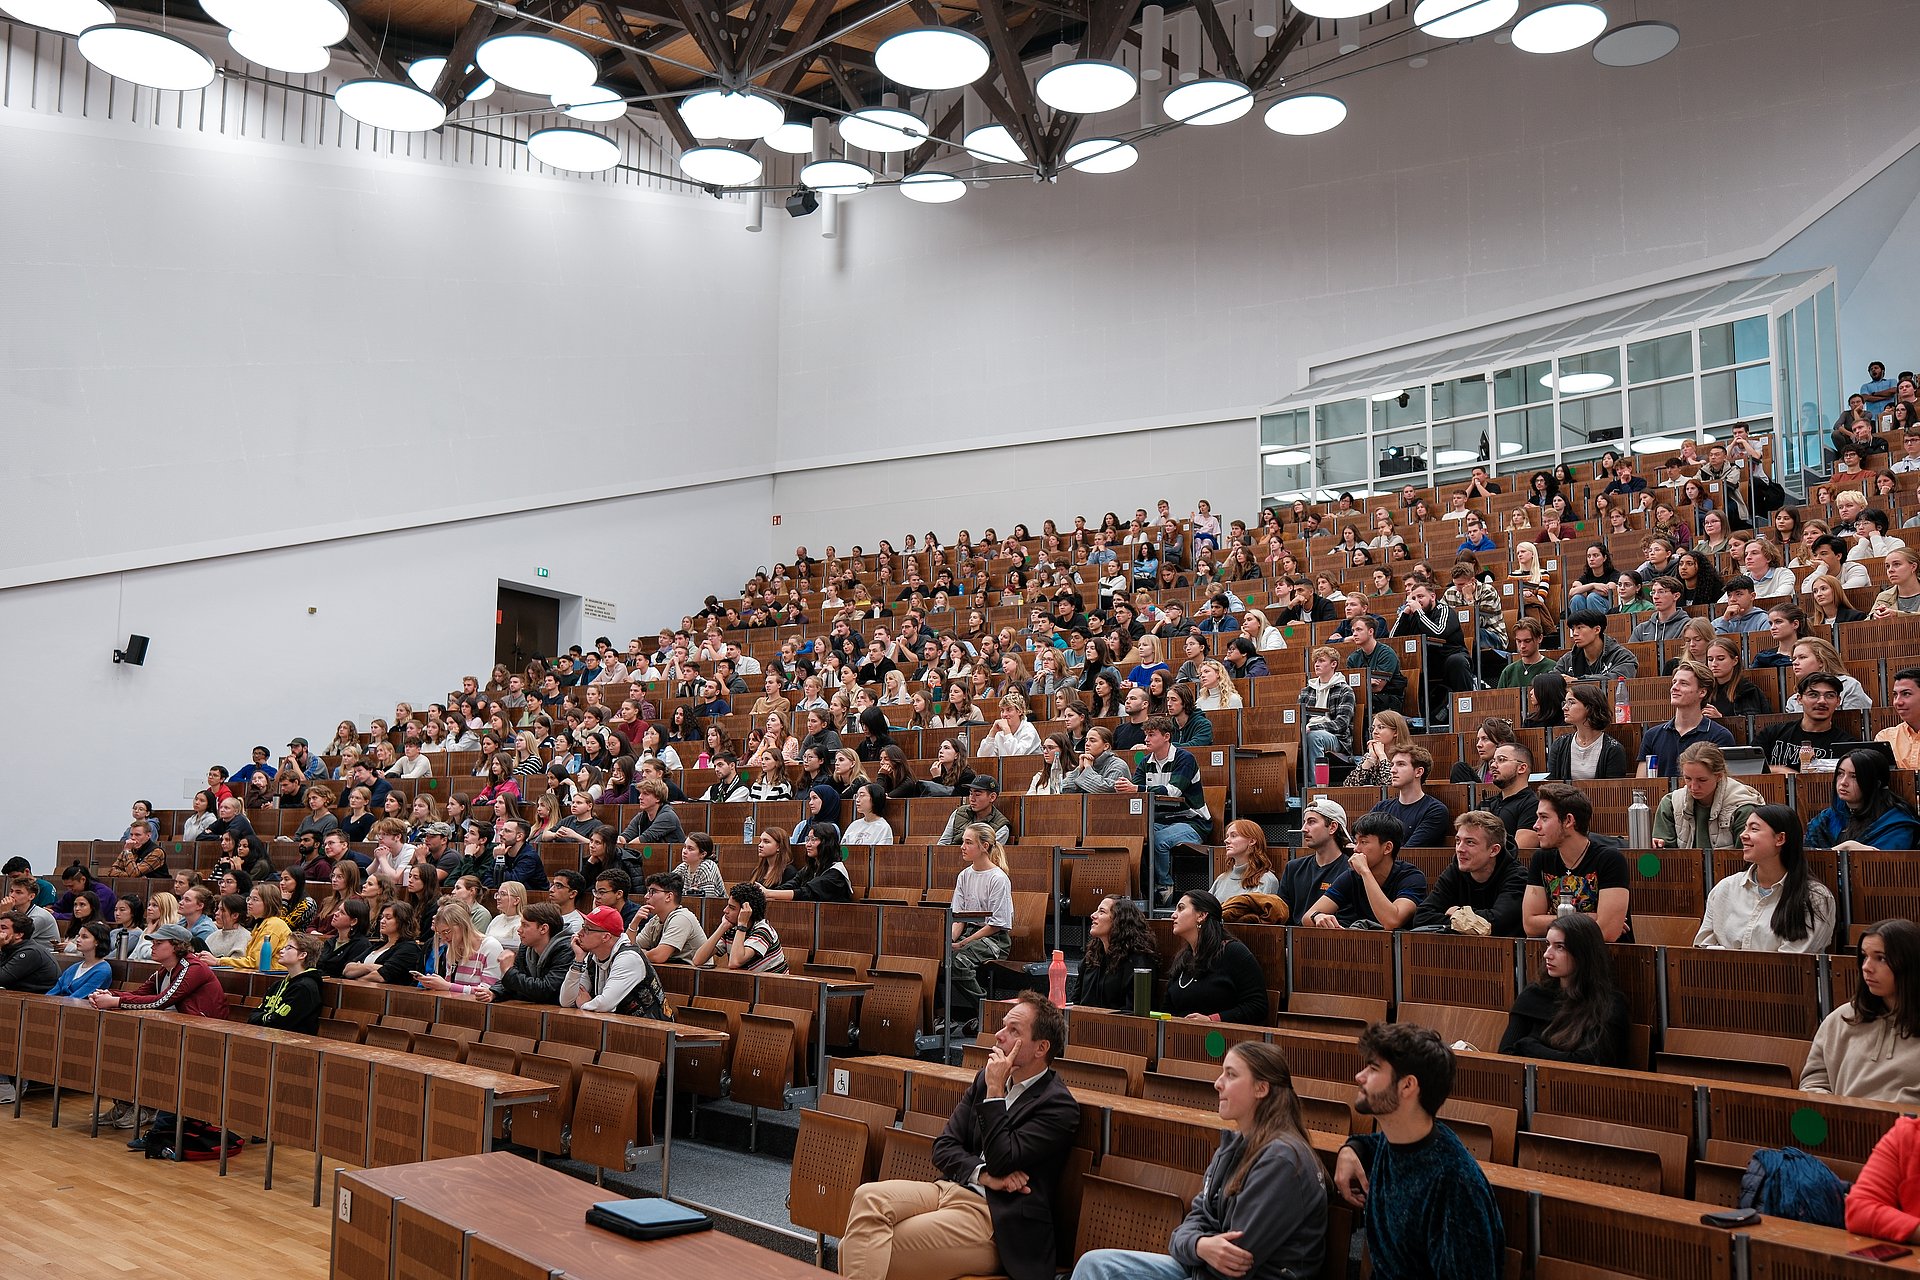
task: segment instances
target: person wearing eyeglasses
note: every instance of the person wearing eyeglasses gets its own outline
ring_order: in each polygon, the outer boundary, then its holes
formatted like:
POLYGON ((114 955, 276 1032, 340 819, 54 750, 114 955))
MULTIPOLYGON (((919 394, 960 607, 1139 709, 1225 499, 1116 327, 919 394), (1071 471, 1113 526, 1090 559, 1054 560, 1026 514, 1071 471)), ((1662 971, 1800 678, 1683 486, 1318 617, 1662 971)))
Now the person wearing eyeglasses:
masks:
MULTIPOLYGON (((1806 772, 1832 772, 1840 744, 1857 739, 1855 733, 1836 726, 1836 712, 1840 709, 1843 692, 1839 677, 1817 669, 1801 677, 1796 687, 1801 713, 1799 720, 1773 727, 1760 734, 1753 743, 1765 752, 1769 772, 1790 775, 1806 772)), ((1915 714, 1920 716, 1920 696, 1912 699, 1915 714)), ((1896 683, 1895 708, 1899 708, 1899 695, 1896 683)))
POLYGON ((560 1006, 658 1019, 671 1017, 658 974, 641 949, 628 940, 618 911, 599 906, 583 915, 579 930, 570 938, 573 957, 559 992, 560 1006))

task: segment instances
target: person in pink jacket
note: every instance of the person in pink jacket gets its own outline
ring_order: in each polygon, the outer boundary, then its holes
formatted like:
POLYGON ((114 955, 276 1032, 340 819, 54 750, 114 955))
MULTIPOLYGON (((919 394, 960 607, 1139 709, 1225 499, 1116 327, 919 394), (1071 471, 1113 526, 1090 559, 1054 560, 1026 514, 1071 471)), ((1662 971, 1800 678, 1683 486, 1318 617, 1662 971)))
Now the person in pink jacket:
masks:
POLYGON ((1846 1227, 1851 1231, 1889 1241, 1906 1243, 1920 1240, 1920 1118, 1908 1116, 1897 1119, 1890 1130, 1879 1140, 1847 1197, 1845 1211, 1846 1227))

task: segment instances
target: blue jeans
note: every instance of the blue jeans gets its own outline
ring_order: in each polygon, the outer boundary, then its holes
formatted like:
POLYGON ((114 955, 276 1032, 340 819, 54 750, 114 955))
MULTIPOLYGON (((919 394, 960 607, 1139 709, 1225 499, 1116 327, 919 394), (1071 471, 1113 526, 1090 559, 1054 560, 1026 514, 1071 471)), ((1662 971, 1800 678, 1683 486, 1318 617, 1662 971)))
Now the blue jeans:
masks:
POLYGON ((1083 1255, 1072 1272, 1071 1280, 1186 1280, 1188 1270, 1168 1255, 1116 1249, 1097 1249, 1083 1255))
POLYGON ((1337 736, 1326 730, 1306 729, 1302 735, 1304 758, 1303 782, 1306 787, 1316 785, 1314 770, 1323 755, 1341 745, 1337 736))
POLYGON ((1156 890, 1171 885, 1171 851, 1175 846, 1183 844, 1197 844, 1202 842, 1200 834, 1190 822, 1182 820, 1167 824, 1156 824, 1152 829, 1153 861, 1153 872, 1156 890))

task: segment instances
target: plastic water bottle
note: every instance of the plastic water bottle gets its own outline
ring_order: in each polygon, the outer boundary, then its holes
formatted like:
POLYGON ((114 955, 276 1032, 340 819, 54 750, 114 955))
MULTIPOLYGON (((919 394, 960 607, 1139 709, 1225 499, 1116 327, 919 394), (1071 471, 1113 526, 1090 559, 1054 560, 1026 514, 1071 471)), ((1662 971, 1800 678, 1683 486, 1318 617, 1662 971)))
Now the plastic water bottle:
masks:
POLYGON ((1645 849, 1651 847, 1651 813, 1647 801, 1647 793, 1641 789, 1632 792, 1632 803, 1627 813, 1628 845, 1629 849, 1645 849))
POLYGON ((1064 1010, 1067 1004, 1066 995, 1067 968, 1063 951, 1056 948, 1053 953, 1048 972, 1049 990, 1048 1001, 1057 1008, 1064 1010))
POLYGON ((1630 698, 1624 676, 1616 682, 1614 701, 1614 719, 1617 724, 1626 724, 1631 722, 1632 716, 1630 698))
POLYGON ((757 829, 754 815, 750 811, 743 823, 743 843, 750 845, 754 843, 757 829))

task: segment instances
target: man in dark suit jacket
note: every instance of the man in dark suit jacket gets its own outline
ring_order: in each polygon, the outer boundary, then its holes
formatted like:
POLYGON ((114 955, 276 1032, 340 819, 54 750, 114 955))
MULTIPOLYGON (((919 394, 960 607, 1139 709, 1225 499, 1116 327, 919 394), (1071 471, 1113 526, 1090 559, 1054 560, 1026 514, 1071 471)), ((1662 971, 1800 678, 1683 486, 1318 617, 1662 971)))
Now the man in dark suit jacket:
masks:
POLYGON ((856 1191, 840 1249, 840 1275, 848 1280, 957 1280, 958 1276, 1003 1272, 1013 1280, 1052 1280, 1056 1272, 1053 1195, 1080 1122, 1080 1109, 1067 1086, 1049 1067, 1065 1043, 1064 1015, 1032 993, 1024 993, 1005 1016, 988 1063, 976 1077, 933 1146, 933 1157, 944 1178, 932 1183, 903 1180, 864 1184, 856 1191))

